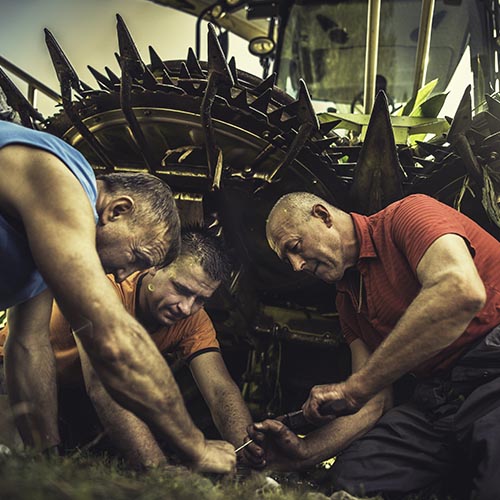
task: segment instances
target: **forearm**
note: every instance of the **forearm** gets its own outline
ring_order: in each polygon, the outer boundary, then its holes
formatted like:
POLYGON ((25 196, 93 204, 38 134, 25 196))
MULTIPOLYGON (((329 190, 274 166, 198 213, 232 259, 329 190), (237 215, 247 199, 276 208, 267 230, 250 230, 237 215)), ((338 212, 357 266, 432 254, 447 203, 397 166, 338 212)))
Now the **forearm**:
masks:
POLYGON ((87 391, 101 422, 107 434, 113 443, 132 466, 143 468, 156 467, 166 463, 166 458, 147 425, 130 412, 121 407, 111 398, 102 385, 94 375, 88 385, 87 391))
POLYGON ((43 450, 58 445, 60 441, 58 430, 57 415, 57 396, 54 355, 49 343, 44 341, 42 332, 40 332, 40 339, 34 343, 16 339, 15 335, 9 336, 5 348, 5 362, 6 379, 9 397, 19 432, 25 445, 43 450))
POLYGON ((423 290, 412 303, 390 334, 372 354, 366 364, 362 367, 345 382, 354 395, 359 395, 365 400, 382 388, 391 384, 401 376, 410 371, 442 350, 453 342, 462 334, 473 317, 480 307, 477 303, 457 300, 443 300, 443 297, 453 297, 452 291, 448 286, 444 285, 423 290))
MULTIPOLYGON (((102 342, 95 343, 92 335, 86 335, 82 331, 78 334, 97 374, 111 396, 121 405, 139 415, 144 422, 167 440, 188 461, 197 461, 203 450, 205 442, 203 435, 195 426, 185 408, 181 394, 170 370, 154 344, 141 327, 125 337, 121 335, 109 344, 112 348, 104 350, 102 342)), ((113 339, 116 333, 110 332, 108 340, 113 339)), ((128 324, 129 333, 131 328, 128 324)))
POLYGON ((232 384, 220 391, 215 399, 215 403, 210 406, 212 417, 217 428, 224 439, 237 447, 242 444, 247 433, 247 427, 253 422, 249 411, 236 384, 232 384))
MULTIPOLYGON (((286 465, 277 468, 284 470, 304 470, 335 456, 355 440, 363 435, 371 429, 390 406, 388 393, 389 389, 376 395, 356 413, 348 416, 339 417, 310 433, 303 440, 303 449, 302 458, 295 460, 290 460, 286 465)), ((272 463, 269 468, 273 469, 272 463)))

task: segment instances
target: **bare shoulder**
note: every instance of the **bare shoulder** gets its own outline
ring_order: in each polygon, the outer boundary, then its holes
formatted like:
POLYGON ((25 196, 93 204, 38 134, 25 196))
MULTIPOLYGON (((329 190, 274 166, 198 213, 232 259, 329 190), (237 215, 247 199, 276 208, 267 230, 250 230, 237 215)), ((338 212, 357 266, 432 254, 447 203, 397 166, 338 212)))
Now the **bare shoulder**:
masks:
POLYGON ((78 180, 58 157, 44 150, 20 144, 13 144, 0 149, 0 162, 2 170, 2 183, 0 183, 0 208, 13 216, 23 218, 24 209, 30 210, 35 206, 46 203, 47 209, 62 201, 73 199, 78 202, 80 197, 86 197, 78 180))

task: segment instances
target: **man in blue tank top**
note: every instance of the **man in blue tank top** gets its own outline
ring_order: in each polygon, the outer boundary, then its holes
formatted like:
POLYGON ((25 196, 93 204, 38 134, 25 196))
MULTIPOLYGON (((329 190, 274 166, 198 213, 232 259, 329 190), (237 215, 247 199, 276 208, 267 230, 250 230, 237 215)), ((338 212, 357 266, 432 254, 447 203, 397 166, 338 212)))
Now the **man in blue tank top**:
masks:
POLYGON ((146 174, 110 174, 96 180, 91 167, 81 154, 59 138, 0 120, 0 166, 2 173, 0 188, 0 308, 8 310, 10 336, 5 348, 5 365, 7 385, 11 404, 19 408, 17 424, 25 444, 43 450, 54 448, 59 443, 54 356, 49 343, 48 329, 52 300, 55 296, 108 392, 122 405, 136 414, 172 443, 190 464, 199 471, 228 472, 235 466, 234 448, 227 442, 205 440, 203 434, 195 427, 186 411, 171 372, 146 332, 125 310, 105 275, 112 272, 119 282, 136 270, 163 266, 172 261, 178 252, 180 223, 170 188, 156 177, 146 174))

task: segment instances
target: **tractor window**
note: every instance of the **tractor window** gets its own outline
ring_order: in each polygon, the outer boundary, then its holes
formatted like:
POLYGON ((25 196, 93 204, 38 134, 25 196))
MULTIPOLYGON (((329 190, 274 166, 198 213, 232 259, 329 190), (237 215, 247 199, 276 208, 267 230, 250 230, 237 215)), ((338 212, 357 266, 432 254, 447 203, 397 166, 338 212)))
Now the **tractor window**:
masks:
MULTIPOLYGON (((351 106, 363 96, 367 14, 367 1, 349 0, 350 1, 296 2, 291 8, 280 53, 279 74, 279 86, 294 96, 300 78, 304 79, 314 100, 327 101, 340 112, 351 112, 351 106)), ((404 103, 412 97, 421 4, 421 0, 382 0, 381 13, 377 87, 384 88, 393 104, 404 103)), ((470 44, 471 56, 484 53, 484 23, 480 22, 477 3, 471 0, 436 0, 434 12, 430 54, 426 82, 438 78, 439 82, 435 92, 444 91, 452 77, 466 47, 470 44)))

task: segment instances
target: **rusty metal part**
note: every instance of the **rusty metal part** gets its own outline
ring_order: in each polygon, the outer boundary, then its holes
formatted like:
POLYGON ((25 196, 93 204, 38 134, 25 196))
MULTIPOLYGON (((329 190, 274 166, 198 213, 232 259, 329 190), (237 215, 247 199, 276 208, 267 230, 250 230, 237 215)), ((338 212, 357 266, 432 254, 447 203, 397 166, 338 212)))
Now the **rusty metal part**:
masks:
POLYGON ((78 93, 83 93, 88 86, 84 86, 64 53, 55 38, 49 30, 45 28, 45 39, 61 88, 61 93, 63 108, 68 117, 74 126, 99 158, 106 170, 113 170, 113 164, 107 155, 103 147, 83 122, 74 107, 72 101, 72 90, 78 93))
POLYGON ((132 107, 132 96, 133 80, 140 80, 145 87, 151 89, 156 86, 156 79, 140 58, 138 51, 126 26, 121 16, 117 15, 117 27, 120 55, 120 64, 122 72, 120 95, 120 105, 128 123, 133 137, 140 151, 147 169, 151 174, 155 169, 155 162, 146 139, 132 107))
POLYGON ((24 96, 6 74, 0 66, 0 86, 3 90, 8 103, 14 110, 18 112, 22 125, 34 129, 36 128, 34 124, 33 120, 37 120, 43 123, 44 119, 42 114, 38 112, 24 96))
MULTIPOLYGON (((272 183, 277 177, 280 172, 285 169, 294 161, 306 142, 315 133, 319 132, 319 122, 312 105, 311 99, 304 81, 300 79, 298 97, 296 109, 296 116, 300 122, 300 126, 294 139, 290 146, 286 156, 274 169, 271 173, 260 176, 257 174, 253 177, 262 179, 267 183, 272 183)), ((262 189, 265 185, 261 185, 258 189, 262 189)))
POLYGON ((208 27, 208 82, 202 102, 200 111, 205 140, 209 176, 213 178, 217 167, 218 151, 216 144, 215 135, 212 117, 212 107, 219 88, 221 86, 233 86, 234 82, 231 71, 226 61, 224 53, 218 41, 213 25, 209 24, 208 27))

